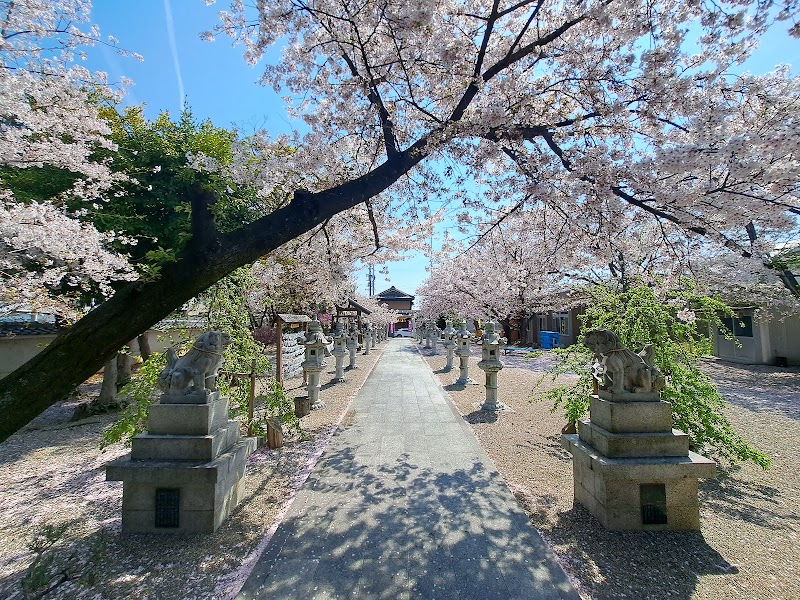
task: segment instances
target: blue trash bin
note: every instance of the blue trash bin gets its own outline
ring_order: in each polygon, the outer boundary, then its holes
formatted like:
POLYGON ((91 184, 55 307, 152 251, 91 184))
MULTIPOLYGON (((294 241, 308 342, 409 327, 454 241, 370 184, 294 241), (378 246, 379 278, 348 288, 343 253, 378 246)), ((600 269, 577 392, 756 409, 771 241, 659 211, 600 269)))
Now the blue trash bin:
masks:
POLYGON ((540 349, 553 349, 553 334, 557 335, 557 332, 545 331, 540 331, 540 349))

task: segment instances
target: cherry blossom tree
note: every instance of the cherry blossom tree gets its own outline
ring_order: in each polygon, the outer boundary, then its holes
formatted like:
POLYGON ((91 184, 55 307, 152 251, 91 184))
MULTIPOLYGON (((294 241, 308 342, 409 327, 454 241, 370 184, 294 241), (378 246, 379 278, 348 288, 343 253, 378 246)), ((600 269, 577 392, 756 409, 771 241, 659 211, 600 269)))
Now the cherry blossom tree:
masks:
POLYGON ((0 267, 3 283, 2 301, 8 310, 23 307, 29 310, 51 311, 67 319, 79 315, 78 305, 89 296, 101 298, 111 295, 110 281, 130 278, 131 270, 125 259, 109 250, 112 234, 100 234, 90 223, 77 221, 73 215, 49 199, 29 201, 15 198, 4 176, 13 170, 49 170, 48 175, 54 179, 67 172, 73 194, 94 201, 125 177, 109 168, 110 158, 98 159, 98 150, 114 151, 115 147, 109 138, 110 128, 100 114, 100 98, 114 99, 119 92, 108 85, 104 73, 93 74, 73 61, 82 55, 85 47, 100 43, 116 47, 115 38, 102 39, 97 27, 87 25, 91 4, 75 0, 46 1, 0 1, 0 230, 0 267))
POLYGON ((683 289, 686 278, 694 279, 699 294, 718 295, 732 303, 787 309, 800 307, 797 296, 782 283, 780 271, 772 268, 766 258, 780 242, 765 237, 750 246, 750 257, 742 257, 683 236, 671 225, 642 222, 635 210, 619 213, 612 223, 599 217, 584 230, 560 218, 554 218, 545 205, 527 213, 519 208, 489 227, 474 240, 467 238, 458 252, 443 258, 418 291, 421 298, 421 312, 433 318, 441 314, 474 316, 502 320, 539 312, 559 311, 586 303, 594 286, 607 285, 623 292, 635 286, 646 285, 664 294, 683 289))
POLYGON ((256 63, 272 45, 281 44, 282 57, 265 67, 264 80, 290 96, 292 114, 306 122, 311 132, 291 139, 292 153, 263 171, 264 194, 282 182, 298 181, 288 202, 276 204, 271 213, 223 235, 200 213, 193 240, 157 280, 135 282, 95 309, 29 363, 0 383, 0 407, 5 411, 0 440, 97 369, 121 344, 235 268, 253 261, 355 206, 388 213, 409 223, 424 223, 445 201, 468 212, 488 208, 491 213, 544 202, 572 225, 601 216, 611 220, 631 206, 655 225, 669 224, 688 236, 704 236, 740 253, 750 253, 746 224, 752 222, 760 229, 792 229, 800 207, 797 199, 798 83, 785 68, 766 76, 732 75, 763 33, 776 22, 792 22, 798 12, 794 2, 720 0, 716 2, 591 0, 564 3, 551 0, 431 0, 419 1, 278 0, 249 7, 237 0, 221 16, 217 35, 228 35, 244 46, 246 60, 256 63))

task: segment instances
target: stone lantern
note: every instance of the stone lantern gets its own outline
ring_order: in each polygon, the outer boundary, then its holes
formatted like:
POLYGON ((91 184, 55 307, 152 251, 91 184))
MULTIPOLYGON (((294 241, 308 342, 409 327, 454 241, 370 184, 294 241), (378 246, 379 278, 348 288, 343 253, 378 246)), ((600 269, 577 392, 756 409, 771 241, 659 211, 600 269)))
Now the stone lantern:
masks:
POLYGON ((325 351, 326 347, 331 343, 324 335, 319 321, 315 319, 309 323, 309 328, 306 335, 305 348, 305 359, 301 365, 308 374, 308 396, 312 410, 324 407, 324 403, 320 401, 319 397, 320 387, 320 373, 326 365, 324 361, 325 351))
POLYGON ((480 410, 491 411, 496 411, 506 409, 505 405, 498 401, 497 382, 497 373, 504 367, 500 361, 500 351, 507 343, 506 338, 500 337, 496 331, 494 322, 490 321, 486 323, 483 337, 482 350, 482 360, 478 363, 478 367, 484 371, 486 375, 486 397, 485 402, 481 405, 480 410))
POLYGON ((369 356, 371 348, 373 344, 372 331, 372 324, 368 322, 365 322, 363 328, 364 351, 363 354, 369 356))
POLYGON ((459 358, 460 362, 460 374, 455 383, 461 385, 475 384, 477 383, 468 376, 468 368, 469 358, 471 354, 471 345, 472 335, 466 328, 466 322, 462 320, 457 322, 458 328, 454 341, 458 344, 455 353, 459 358))
POLYGON ((341 321, 336 321, 335 330, 332 336, 334 344, 334 349, 332 353, 334 355, 336 362, 336 371, 335 378, 340 382, 345 381, 344 376, 344 368, 343 364, 344 358, 348 353, 346 345, 348 338, 341 321))
POLYGON ((356 353, 358 346, 358 341, 359 333, 355 322, 352 322, 347 332, 346 347, 349 352, 349 364, 348 369, 353 369, 357 368, 356 363, 356 353))
POLYGON ((446 320, 446 326, 442 333, 442 338, 444 341, 444 346, 447 352, 447 362, 445 368, 446 372, 452 370, 453 364, 453 359, 454 351, 457 345, 455 339, 458 330, 454 329, 452 320, 446 320))
POLYGON ((440 339, 441 330, 433 323, 430 329, 430 339, 432 343, 432 354, 438 354, 437 347, 437 343, 440 339))
POLYGON ((425 340, 425 344, 424 349, 431 349, 432 325, 426 322, 424 328, 423 336, 425 340))

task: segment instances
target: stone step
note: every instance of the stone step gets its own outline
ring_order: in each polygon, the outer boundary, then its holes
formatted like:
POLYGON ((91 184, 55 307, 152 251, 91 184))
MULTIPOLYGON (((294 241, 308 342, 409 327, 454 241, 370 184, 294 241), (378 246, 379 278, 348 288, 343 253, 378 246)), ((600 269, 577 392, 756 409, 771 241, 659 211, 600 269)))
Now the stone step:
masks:
POLYGON ((208 435, 140 434, 132 439, 131 456, 132 460, 176 460, 196 461, 201 460, 210 461, 217 457, 240 440, 240 423, 236 421, 228 421, 226 425, 217 429, 208 435))
POLYGON ((179 435, 208 435, 228 423, 228 398, 220 398, 212 402, 203 404, 153 404, 149 407, 148 426, 148 433, 156 435, 172 434, 179 435))
POLYGON ((127 455, 110 462, 106 466, 106 481, 148 481, 163 487, 178 486, 190 483, 215 483, 229 477, 232 465, 236 464, 240 456, 248 457, 256 448, 256 438, 245 437, 212 461, 193 461, 161 460, 143 461, 133 460, 127 455))
POLYGON ((664 401, 646 401, 626 402, 610 401, 593 394, 590 398, 590 419, 592 423, 612 433, 652 433, 656 432, 667 433, 672 431, 672 421, 671 404, 664 401))
POLYGON ((561 445, 572 454, 575 461, 586 461, 584 466, 590 470, 600 472, 607 472, 609 479, 627 479, 647 481, 658 481, 662 479, 675 479, 684 477, 703 478, 714 478, 716 474, 716 462, 691 451, 685 456, 661 456, 613 458, 604 455, 591 446, 580 440, 577 434, 561 435, 561 445))
POLYGON ((612 433, 596 425, 589 420, 579 420, 578 425, 578 433, 581 440, 594 448, 602 455, 613 458, 634 457, 687 457, 689 452, 689 442, 688 435, 676 429, 666 432, 630 433, 612 433))

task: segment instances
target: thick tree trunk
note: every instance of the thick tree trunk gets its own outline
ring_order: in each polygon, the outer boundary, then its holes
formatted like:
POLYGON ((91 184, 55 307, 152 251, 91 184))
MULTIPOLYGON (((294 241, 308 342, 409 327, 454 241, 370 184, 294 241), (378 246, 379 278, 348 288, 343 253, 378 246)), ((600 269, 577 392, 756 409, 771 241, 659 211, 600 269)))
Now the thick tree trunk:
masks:
POLYGON ((133 359, 130 352, 122 352, 117 355, 116 362, 117 373, 116 374, 115 386, 117 392, 128 383, 131 381, 133 359))
POLYGON ((147 361, 152 353, 147 333, 146 332, 137 336, 137 340, 139 348, 139 353, 143 361, 147 361))
POLYGON ((314 194, 298 190, 288 205, 232 233, 201 240, 193 240, 177 262, 164 265, 157 280, 129 284, 62 333, 42 352, 0 381, 0 443, 53 403, 68 396, 71 391, 102 367, 120 348, 236 268, 251 263, 289 241, 321 224, 327 219, 380 193, 426 157, 427 139, 422 139, 369 173, 335 188, 314 194))
POLYGON ((95 408, 102 410, 114 403, 117 395, 118 363, 118 357, 115 357, 105 363, 104 370, 103 379, 99 396, 95 405, 95 408))

